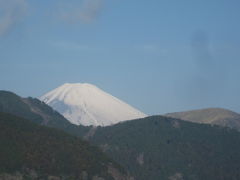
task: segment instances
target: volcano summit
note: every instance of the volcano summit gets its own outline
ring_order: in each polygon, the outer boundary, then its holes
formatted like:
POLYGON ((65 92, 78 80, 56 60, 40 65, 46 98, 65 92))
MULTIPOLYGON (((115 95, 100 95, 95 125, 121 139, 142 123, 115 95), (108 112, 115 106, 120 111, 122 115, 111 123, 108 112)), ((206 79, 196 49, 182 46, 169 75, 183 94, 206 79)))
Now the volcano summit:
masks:
POLYGON ((67 83, 47 93, 39 99, 52 107, 59 112, 72 123, 78 125, 83 125, 87 126, 91 125, 96 126, 106 126, 115 124, 119 122, 134 119, 146 117, 147 116, 143 113, 124 102, 113 96, 107 93, 95 86, 91 84, 83 83, 77 83, 73 84, 67 83))

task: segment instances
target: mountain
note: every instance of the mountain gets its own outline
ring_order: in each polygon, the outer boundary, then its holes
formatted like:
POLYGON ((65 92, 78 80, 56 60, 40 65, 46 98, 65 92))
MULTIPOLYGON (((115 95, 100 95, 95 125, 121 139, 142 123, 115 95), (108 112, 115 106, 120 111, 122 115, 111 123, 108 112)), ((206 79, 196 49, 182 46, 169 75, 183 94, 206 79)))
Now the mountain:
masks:
POLYGON ((54 110, 46 104, 35 98, 23 98, 11 92, 5 91, 0 91, 0 112, 3 112, 13 114, 20 117, 27 119, 38 124, 63 130, 73 135, 79 136, 83 136, 85 134, 89 131, 90 127, 84 127, 80 125, 78 126, 74 125, 71 123, 60 114, 56 111, 54 110))
MULTIPOLYGON (((5 91, 0 91, 0 112, 8 112, 28 119, 41 125, 58 128, 77 136, 83 137, 93 144, 98 146, 111 158, 129 171, 130 174, 138 180, 156 180, 160 179, 167 180, 191 180, 234 179, 240 179, 240 133, 232 129, 211 125, 194 123, 161 116, 155 116, 134 120, 121 122, 113 126, 101 127, 91 127, 77 126, 72 124, 61 115, 43 102, 33 98, 22 98, 13 93, 5 91)), ((0 142, 8 144, 10 147, 4 150, 5 144, 0 144, 1 149, 6 152, 10 149, 18 151, 18 149, 9 142, 16 142, 13 140, 3 140, 7 136, 1 135, 4 138, 0 142)), ((0 125, 0 133, 9 128, 0 125)), ((25 157, 21 155, 13 156, 16 152, 10 153, 9 157, 25 157)), ((6 160, 0 160, 0 162, 13 162, 9 158, 6 160)), ((26 138, 18 142, 29 142, 26 138)), ((18 138, 18 135, 12 135, 8 137, 18 138)), ((22 171, 23 175, 27 173, 29 177, 29 172, 22 171)), ((46 128, 54 132, 58 130, 46 128)), ((16 127, 21 127, 21 121, 16 127)), ((28 138, 35 135, 30 133, 28 138)), ((16 134, 16 130, 10 131, 16 134)), ((6 155, 0 157, 8 157, 6 155)), ((28 126, 24 123, 23 126, 28 126)), ((21 145, 20 147, 26 147, 21 145)), ((48 150, 43 152, 49 152, 48 150)), ((34 129, 35 132, 39 133, 34 129)))
POLYGON ((161 116, 153 116, 146 118, 124 122, 111 126, 97 128, 89 140, 100 147, 106 154, 131 172, 134 177, 138 180, 204 180, 234 180, 240 179, 240 134, 238 131, 223 127, 204 124, 199 124, 161 116))
POLYGON ((221 126, 228 127, 240 130, 240 114, 236 113, 226 109, 218 108, 207 108, 209 109, 191 110, 193 111, 179 112, 166 114, 166 116, 180 119, 197 123, 202 123, 219 125, 221 126))
POLYGON ((42 96, 40 99, 53 108, 59 112, 67 119, 72 123, 78 125, 82 125, 87 126, 91 125, 96 126, 106 126, 115 124, 122 121, 140 118, 147 116, 145 114, 127 104, 113 96, 105 92, 93 85, 84 83, 83 84, 79 83, 73 84, 66 83, 42 96))
POLYGON ((9 179, 14 180, 27 179, 36 180, 40 179, 53 180, 79 179, 84 180, 84 179, 95 180, 127 180, 128 177, 123 169, 117 164, 104 155, 99 149, 80 139, 55 129, 45 127, 13 115, 1 112, 0 117, 0 178, 5 180, 9 179))

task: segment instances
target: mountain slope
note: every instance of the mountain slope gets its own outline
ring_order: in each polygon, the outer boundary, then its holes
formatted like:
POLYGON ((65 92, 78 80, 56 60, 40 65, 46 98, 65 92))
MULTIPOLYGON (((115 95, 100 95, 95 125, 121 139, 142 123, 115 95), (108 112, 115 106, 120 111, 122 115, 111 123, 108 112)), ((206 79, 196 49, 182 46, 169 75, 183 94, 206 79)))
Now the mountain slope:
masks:
POLYGON ((179 112, 166 114, 166 116, 180 119, 197 123, 199 123, 214 124, 226 127, 228 127, 240 130, 240 114, 238 114, 229 110, 224 109, 220 108, 209 108, 207 109, 195 110, 183 112, 179 112))
POLYGON ((127 177, 123 170, 119 166, 104 155, 98 148, 91 146, 86 142, 58 130, 37 125, 29 121, 10 114, 0 113, 0 179, 57 179, 59 180, 68 179, 89 179, 100 178, 112 180, 120 180, 119 177, 127 180, 127 177))
POLYGON ((193 123, 161 116, 155 116, 142 119, 124 122, 108 127, 100 127, 95 130, 95 134, 89 140, 103 149, 108 155, 127 169, 135 176, 137 180, 175 180, 209 180, 240 179, 240 133, 234 130, 220 127, 193 123))
POLYGON ((36 123, 50 127, 55 127, 53 128, 61 129, 71 134, 73 134, 77 136, 82 136, 87 133, 90 128, 90 127, 77 126, 72 124, 67 120, 60 114, 44 103, 37 99, 33 98, 23 98, 11 92, 5 91, 0 91, 0 112, 4 112, 13 114, 20 117, 30 120, 36 123))
POLYGON ((96 126, 106 126, 110 125, 115 124, 122 121, 140 118, 147 116, 141 112, 113 96, 101 90, 93 85, 84 83, 70 84, 67 83, 59 87, 40 97, 40 101, 41 100, 52 107, 59 112, 65 117, 72 123, 78 125, 83 125, 87 126, 91 125, 96 126))

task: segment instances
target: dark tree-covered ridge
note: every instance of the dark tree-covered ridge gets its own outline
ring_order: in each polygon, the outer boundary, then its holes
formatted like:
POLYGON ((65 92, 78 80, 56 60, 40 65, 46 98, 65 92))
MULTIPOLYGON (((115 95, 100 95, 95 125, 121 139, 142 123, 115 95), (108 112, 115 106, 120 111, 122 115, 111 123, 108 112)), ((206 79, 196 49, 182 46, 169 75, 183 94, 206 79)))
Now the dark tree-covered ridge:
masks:
POLYGON ((20 172, 24 178, 40 178, 47 179, 47 177, 52 176, 58 177, 63 179, 65 178, 80 179, 84 177, 91 179, 94 177, 103 177, 101 178, 112 180, 114 176, 110 170, 114 169, 117 172, 123 176, 126 180, 128 178, 124 174, 124 170, 105 155, 98 148, 91 145, 87 142, 73 136, 69 135, 62 131, 38 125, 34 123, 16 116, 5 113, 0 113, 0 174, 15 174, 16 172, 20 172))

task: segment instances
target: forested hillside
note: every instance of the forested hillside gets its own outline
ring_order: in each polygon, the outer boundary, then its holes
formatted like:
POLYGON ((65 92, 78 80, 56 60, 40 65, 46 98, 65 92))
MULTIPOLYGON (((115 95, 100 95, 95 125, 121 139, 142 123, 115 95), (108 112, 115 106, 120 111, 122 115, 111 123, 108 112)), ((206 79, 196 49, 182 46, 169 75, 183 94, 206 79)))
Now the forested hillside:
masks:
POLYGON ((95 132, 94 136, 89 140, 101 147, 107 154, 126 168, 135 176, 137 180, 157 180, 161 179, 166 180, 182 179, 187 180, 236 180, 240 179, 240 133, 234 130, 229 129, 216 126, 201 124, 197 124, 161 116, 152 116, 147 118, 130 121, 108 127, 98 128, 95 132))
POLYGON ((127 179, 126 173, 122 168, 107 157, 96 147, 90 145, 86 142, 76 137, 69 135, 62 131, 37 125, 27 120, 5 113, 0 113, 0 179, 12 178, 17 180, 20 179, 57 179, 61 180, 66 179, 68 180, 73 179, 95 179, 100 178, 112 180, 117 180, 120 178, 127 179))

